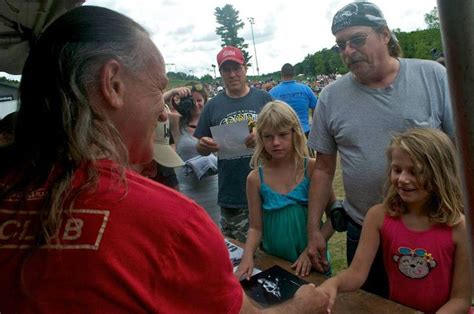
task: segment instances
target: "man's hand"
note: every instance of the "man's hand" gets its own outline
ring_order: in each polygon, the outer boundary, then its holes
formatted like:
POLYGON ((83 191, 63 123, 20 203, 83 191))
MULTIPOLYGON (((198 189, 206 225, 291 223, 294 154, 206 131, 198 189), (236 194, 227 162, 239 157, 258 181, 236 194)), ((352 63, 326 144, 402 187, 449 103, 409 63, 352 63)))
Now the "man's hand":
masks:
POLYGON ((254 132, 251 132, 245 139, 245 145, 249 148, 254 148, 256 144, 256 136, 254 132))
POLYGON ((211 153, 216 152, 219 150, 219 146, 215 143, 213 139, 209 137, 204 137, 200 138, 198 143, 196 147, 198 151, 201 155, 207 156, 211 153))
POLYGON ((323 236, 319 230, 312 236, 308 237, 308 246, 307 248, 309 257, 310 257, 312 265, 318 272, 322 273, 326 272, 329 268, 329 264, 326 258, 326 242, 323 236))
POLYGON ((324 290, 317 289, 313 283, 301 286, 296 292, 294 297, 288 301, 283 303, 263 310, 259 309, 250 301, 248 296, 244 293, 243 305, 239 314, 254 314, 258 313, 279 314, 295 313, 302 314, 327 313, 329 300, 329 296, 322 291, 324 290))
POLYGON ((300 287, 296 292, 293 301, 294 305, 297 310, 295 313, 326 313, 328 306, 329 300, 329 296, 324 293, 316 288, 314 284, 308 284, 300 287))
POLYGON ((330 278, 322 283, 317 289, 329 297, 329 300, 327 308, 327 312, 330 313, 334 305, 337 294, 338 286, 337 282, 334 278, 330 278))

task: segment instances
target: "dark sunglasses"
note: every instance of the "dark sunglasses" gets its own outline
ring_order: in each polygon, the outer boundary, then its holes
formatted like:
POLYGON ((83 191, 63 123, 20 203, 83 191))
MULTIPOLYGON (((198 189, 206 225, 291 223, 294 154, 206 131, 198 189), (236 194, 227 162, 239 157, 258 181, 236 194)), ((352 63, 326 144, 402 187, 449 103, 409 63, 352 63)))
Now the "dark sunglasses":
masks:
POLYGON ((335 46, 333 46, 332 50, 336 52, 341 52, 345 50, 348 44, 349 45, 354 49, 358 49, 364 46, 368 37, 368 35, 363 35, 365 36, 358 36, 346 41, 337 42, 335 46))
POLYGON ((243 69, 243 66, 239 64, 234 64, 232 65, 224 65, 220 68, 220 72, 228 74, 232 72, 236 73, 240 73, 243 69))

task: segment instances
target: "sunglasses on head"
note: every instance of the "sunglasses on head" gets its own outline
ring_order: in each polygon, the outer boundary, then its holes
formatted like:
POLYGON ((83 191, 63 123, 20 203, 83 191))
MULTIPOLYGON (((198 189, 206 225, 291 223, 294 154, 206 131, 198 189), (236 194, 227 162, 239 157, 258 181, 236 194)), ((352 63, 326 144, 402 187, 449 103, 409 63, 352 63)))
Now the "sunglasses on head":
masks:
POLYGON ((337 52, 341 52, 345 50, 348 45, 354 49, 358 49, 364 46, 368 37, 368 35, 364 35, 360 36, 354 37, 346 41, 344 41, 336 42, 336 44, 332 49, 337 52))
POLYGON ((191 89, 192 91, 196 91, 200 92, 203 91, 204 88, 202 84, 193 84, 192 86, 191 84, 191 89))

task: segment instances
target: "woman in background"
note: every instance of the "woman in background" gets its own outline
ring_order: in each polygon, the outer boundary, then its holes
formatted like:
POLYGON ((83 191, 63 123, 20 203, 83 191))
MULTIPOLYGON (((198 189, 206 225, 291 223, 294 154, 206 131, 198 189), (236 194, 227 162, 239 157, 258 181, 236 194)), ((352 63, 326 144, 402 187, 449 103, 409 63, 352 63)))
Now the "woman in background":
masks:
POLYGON ((217 158, 212 154, 208 156, 201 156, 196 149, 197 140, 193 135, 202 110, 208 99, 208 95, 203 85, 199 83, 193 83, 188 86, 191 90, 192 97, 181 98, 179 106, 176 108, 181 116, 179 120, 179 127, 180 135, 176 143, 176 150, 178 154, 185 163, 185 166, 176 169, 180 191, 187 196, 195 201, 206 210, 216 225, 220 227, 220 208, 217 203, 217 193, 218 189, 217 172, 217 158))

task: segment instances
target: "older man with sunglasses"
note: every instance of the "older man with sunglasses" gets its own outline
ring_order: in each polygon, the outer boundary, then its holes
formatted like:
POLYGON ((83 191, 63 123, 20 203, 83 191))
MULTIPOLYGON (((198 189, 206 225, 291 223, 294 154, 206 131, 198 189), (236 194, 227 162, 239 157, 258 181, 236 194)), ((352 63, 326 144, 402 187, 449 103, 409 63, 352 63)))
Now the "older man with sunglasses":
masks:
MULTIPOLYGON (((441 65, 432 61, 401 58, 401 50, 395 37, 391 32, 381 11, 376 5, 368 2, 355 2, 347 5, 338 11, 333 18, 332 31, 336 39, 336 47, 350 72, 325 88, 321 93, 314 116, 314 124, 309 136, 308 145, 317 151, 316 169, 313 174, 309 204, 308 232, 309 236, 309 252, 313 259, 315 267, 322 269, 325 264, 325 242, 319 230, 319 220, 329 197, 336 166, 336 153, 340 154, 345 194, 344 207, 346 214, 341 229, 347 228, 347 257, 349 265, 354 256, 366 212, 372 206, 382 201, 383 184, 386 174, 385 150, 392 135, 412 127, 431 127, 441 129, 454 139, 451 105, 446 71, 441 65)), ((368 291, 387 297, 388 289, 380 251, 377 256, 364 288, 368 291)), ((333 223, 342 222, 334 219, 333 223)))

